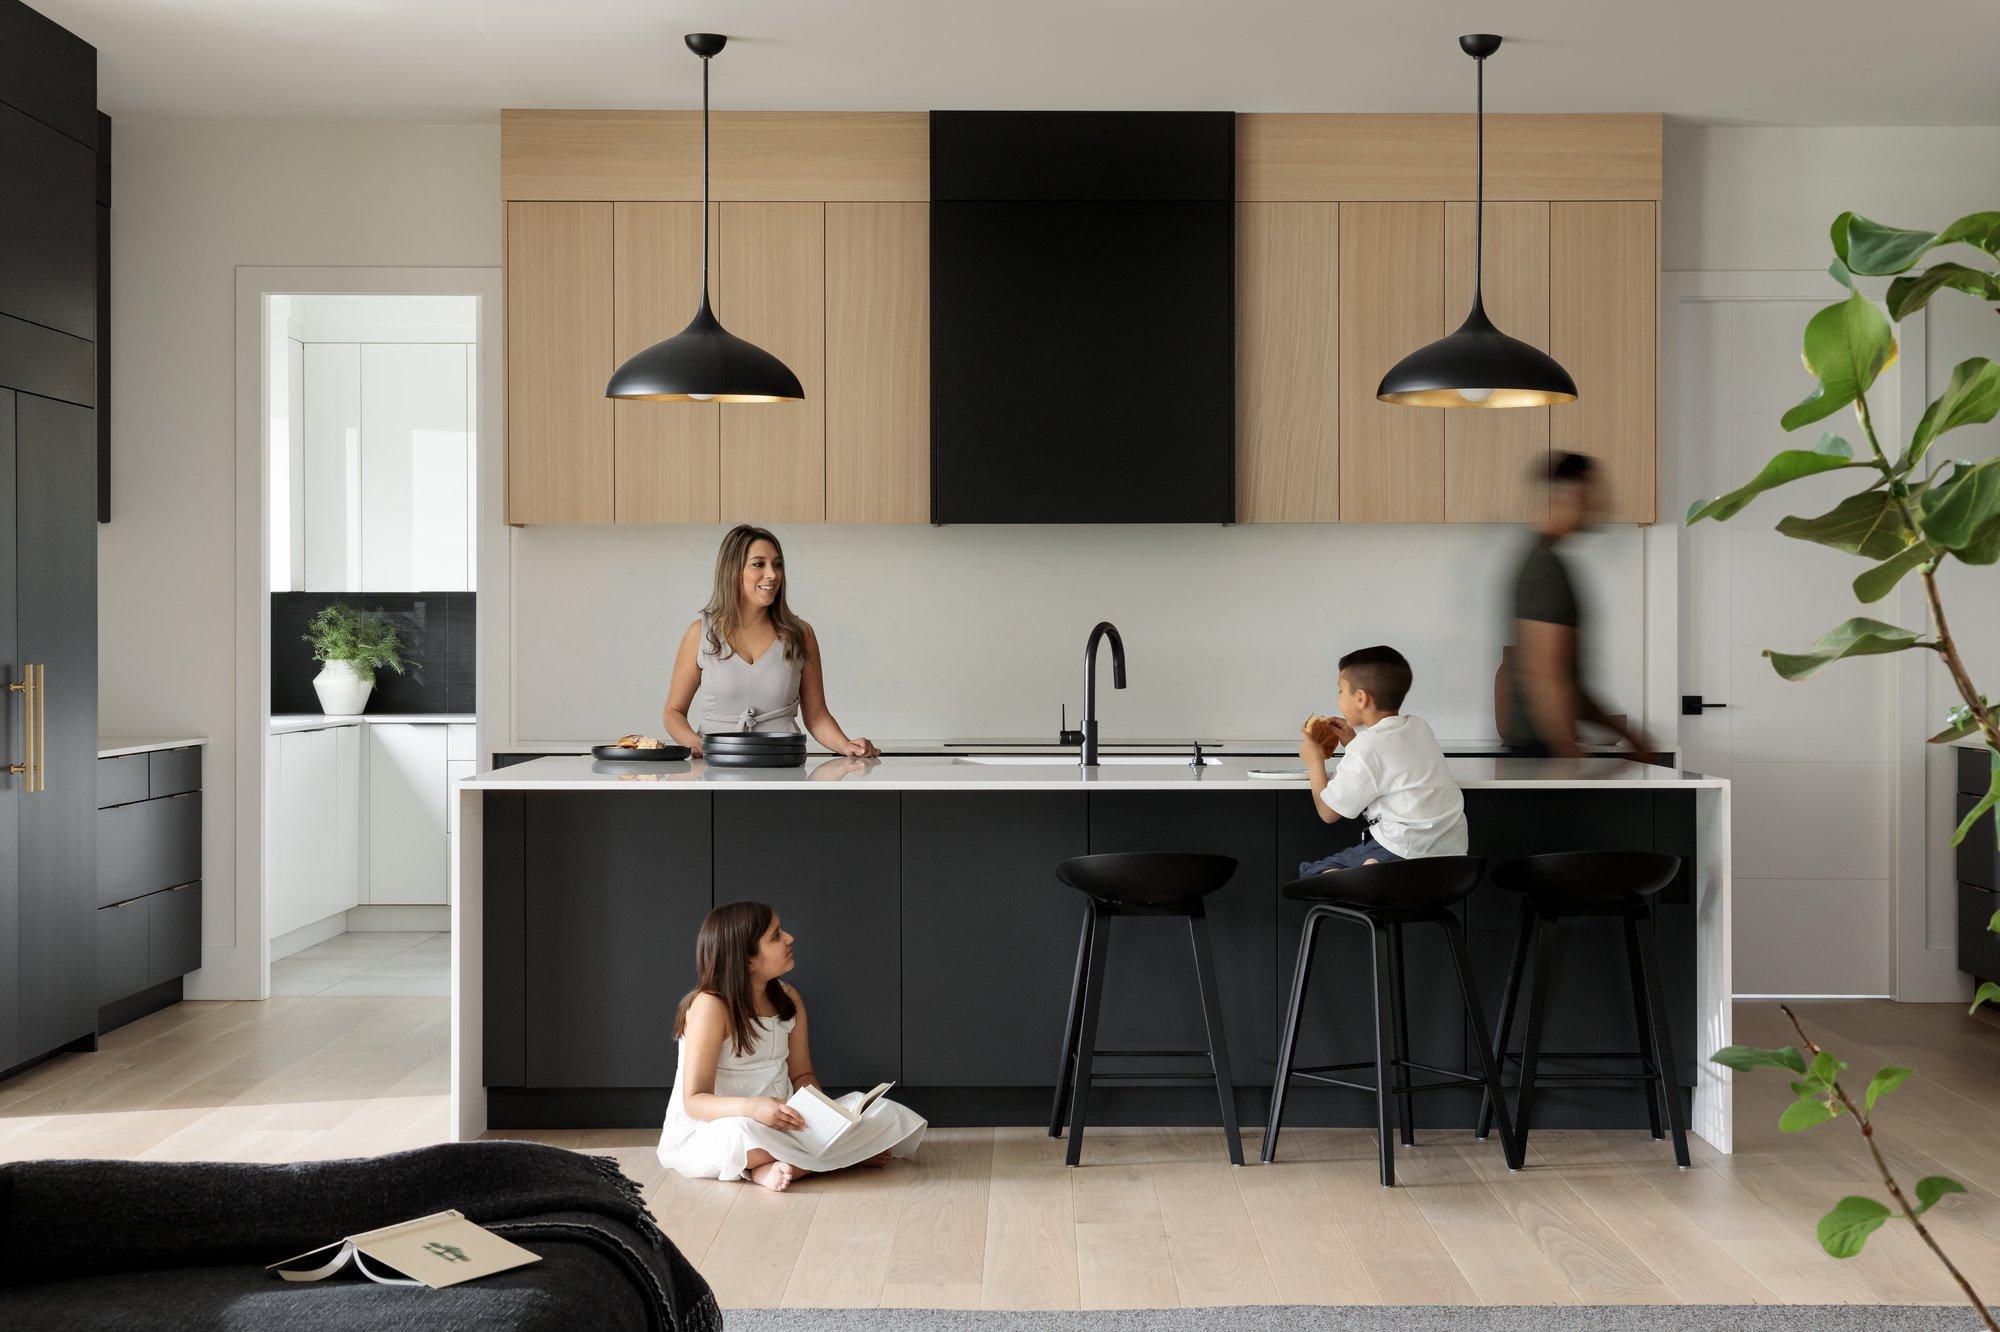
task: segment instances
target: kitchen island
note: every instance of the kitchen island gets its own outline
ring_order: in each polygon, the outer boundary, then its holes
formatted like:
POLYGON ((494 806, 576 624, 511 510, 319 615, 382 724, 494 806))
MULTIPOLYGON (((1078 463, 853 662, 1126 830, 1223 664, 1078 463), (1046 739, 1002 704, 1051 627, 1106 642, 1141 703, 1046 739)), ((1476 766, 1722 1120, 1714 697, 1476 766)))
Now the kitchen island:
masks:
MULTIPOLYGON (((691 982, 695 930, 713 904, 751 897, 773 903, 798 941, 797 983, 811 1015, 816 1069, 834 1087, 897 1080, 899 1097, 940 1125, 1045 1123, 1084 901, 1053 875, 1062 858, 1101 851, 1208 851, 1238 860, 1236 879, 1209 901, 1218 977, 1243 1121, 1262 1123, 1303 909, 1280 894, 1300 864, 1358 840, 1359 822, 1321 823, 1304 782, 1253 775, 1297 764, 1231 755, 1196 768, 1186 757, 1132 757, 1088 771, 1056 756, 961 754, 859 761, 820 757, 797 769, 721 769, 700 763, 600 764, 581 756, 543 757, 482 773, 459 784, 453 905, 453 1126, 462 1138, 493 1128, 638 1127, 658 1123, 674 1075, 673 1006, 691 982)), ((1719 779, 1615 759, 1452 758, 1452 773, 1466 793, 1472 852, 1494 861, 1551 850, 1658 849, 1683 856, 1684 872, 1659 902, 1657 930, 1682 1082, 1691 1091, 1692 1129, 1721 1150, 1730 1149, 1730 1080, 1707 1056, 1730 1041, 1728 783, 1719 779)), ((1184 932, 1135 920, 1115 932, 1099 1041, 1104 1049, 1187 1049, 1202 1044, 1184 932)), ((1635 1040, 1614 921, 1565 924, 1544 1045, 1557 1050, 1633 1050, 1635 1040)), ((1365 936, 1323 938, 1299 1058, 1312 1064, 1367 1056, 1372 1026, 1365 936)), ((1444 950, 1423 931, 1408 940, 1413 1055, 1455 1068, 1473 1062, 1444 950)), ((1210 1123, 1213 1091, 1192 1082, 1106 1089, 1093 1099, 1094 1122, 1137 1124, 1210 1123)), ((1488 1012, 1496 1012, 1519 903, 1487 883, 1460 907, 1488 1012)), ((1635 1090, 1545 1090, 1536 1120, 1546 1126, 1643 1127, 1644 1097, 1635 1090)), ((1372 1098, 1335 1088, 1298 1087, 1288 1097, 1288 1124, 1373 1125, 1372 1098)), ((1419 1108, 1422 1125, 1470 1127, 1477 1098, 1441 1092, 1419 1108)))

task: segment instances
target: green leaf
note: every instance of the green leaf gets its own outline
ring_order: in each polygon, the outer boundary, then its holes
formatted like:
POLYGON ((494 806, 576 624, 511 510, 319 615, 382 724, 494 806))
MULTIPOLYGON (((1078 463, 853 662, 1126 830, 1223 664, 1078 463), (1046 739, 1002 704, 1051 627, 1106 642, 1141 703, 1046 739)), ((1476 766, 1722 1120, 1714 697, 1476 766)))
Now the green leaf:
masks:
POLYGON ((1951 844, 1954 848, 1960 844, 1980 818, 2000 803, 2000 750, 1992 750, 1989 745, 1991 775, 1988 790, 1959 824, 1951 840, 1951 844))
POLYGON ((1930 547, 1918 542, 1909 546, 1888 560, 1864 572, 1855 579, 1852 586, 1857 599, 1866 605, 1881 600, 1899 583, 1903 576, 1926 563, 1932 557, 1930 547))
POLYGON ((1817 446, 1811 450, 1787 449, 1776 454, 1751 481, 1733 491, 1708 502, 1697 501, 1689 510, 1686 522, 1691 524, 1704 518, 1726 520, 1745 508, 1757 495, 1793 481, 1843 468, 1873 466, 1869 463, 1852 461, 1852 446, 1844 439, 1830 433, 1823 433, 1817 446))
POLYGON ((1993 254, 2000 251, 2000 212, 1982 212, 1963 216, 1939 233, 1888 227, 1849 212, 1841 214, 1832 225, 1832 241, 1837 257, 1855 274, 1887 275, 1904 272, 1932 248, 1943 244, 1968 243, 1993 254))
POLYGON ((1817 1223, 1817 1237, 1824 1251, 1836 1258, 1851 1258, 1861 1251, 1868 1237, 1890 1217, 1890 1210, 1880 1202, 1866 1197, 1849 1196, 1841 1198, 1817 1223))
MULTIPOLYGON (((1967 1015, 1974 1013, 1985 1003, 2000 1001, 2000 985, 1993 982, 1982 982, 1977 989, 1967 1015)), ((1989 932, 1994 931, 1996 925, 2000 925, 2000 912, 1996 912, 1995 916, 1988 923, 1989 932)))
POLYGON ((1950 1194, 1967 1192, 1964 1186, 1950 1177, 1939 1175, 1930 1175, 1918 1180, 1913 1190, 1917 1200, 1914 1210, 1920 1215, 1928 1210, 1942 1198, 1950 1194))
POLYGON ((1796 654, 1765 650, 1779 674, 1789 680, 1803 680, 1833 662, 1850 657, 1893 653, 1928 644, 1919 633, 1863 617, 1855 617, 1825 634, 1804 652, 1796 654))
POLYGON ((1796 1101, 1782 1113, 1779 1123, 1780 1130, 1789 1133, 1796 1133, 1829 1121, 1835 1117, 1835 1112, 1824 1099, 1808 1098, 1796 1101))
POLYGON ((1915 540, 1896 501, 1886 489, 1872 488, 1848 497, 1826 513, 1813 517, 1787 516, 1775 528, 1783 535, 1820 544, 1877 561, 1896 556, 1915 540))
POLYGON ((1853 275, 1844 262, 1837 257, 1828 268, 1829 275, 1842 285, 1852 291, 1856 289, 1853 275))
MULTIPOLYGON (((1950 710, 1947 715, 1945 728, 1927 740, 1928 744, 1948 743, 1972 735, 1982 728, 1969 705, 1961 703, 1950 710)), ((1981 694, 1981 702, 1990 708, 1990 701, 1981 694)))
POLYGON ((2000 411, 2000 366, 1985 357, 1974 357, 1961 362, 1955 367, 1946 390, 1926 409, 1914 433, 1904 461, 1904 471, 1919 462, 1937 437, 1960 426, 1988 422, 2000 411))
POLYGON ((1848 1066, 1828 1052, 1822 1049, 1815 1056, 1807 1071, 1807 1078, 1823 1087, 1831 1088, 1839 1071, 1848 1066))
POLYGON ((1798 1048, 1790 1046, 1774 1049, 1737 1045, 1732 1045, 1719 1050, 1710 1058, 1715 1062, 1738 1072, 1746 1072, 1763 1067, 1781 1067, 1803 1074, 1808 1066, 1798 1048))
POLYGON ((2000 457, 1974 465, 1956 465, 1952 476, 1923 494, 1919 519, 1926 537, 1937 544, 1953 550, 1972 543, 1988 522, 2000 516, 2000 457))
POLYGON ((1886 301, 1892 318, 1901 321, 1926 305, 1936 292, 1943 289, 1960 290, 1983 300, 2000 300, 2000 276, 1952 262, 1942 262, 1919 273, 1894 278, 1887 289, 1886 301))
POLYGON ((1952 552, 1961 562, 1976 565, 1989 565, 2000 562, 2000 517, 1995 517, 1976 528, 1971 538, 1952 552))
POLYGON ((1864 1109, 1871 1114, 1878 1098, 1896 1090, 1912 1075, 1913 1069, 1895 1066, 1887 1066, 1877 1071, 1867 1088, 1864 1109))
POLYGON ((2000 257, 2000 211, 1983 211, 1962 216, 1939 234, 1937 244, 1966 243, 2000 257))
POLYGON ((1890 323, 1880 308, 1857 292, 1843 301, 1818 311, 1807 324, 1803 341, 1803 357, 1806 367, 1820 382, 1811 395, 1785 413, 1781 423, 1786 431, 1823 418, 1856 399, 1896 357, 1896 343, 1890 323))

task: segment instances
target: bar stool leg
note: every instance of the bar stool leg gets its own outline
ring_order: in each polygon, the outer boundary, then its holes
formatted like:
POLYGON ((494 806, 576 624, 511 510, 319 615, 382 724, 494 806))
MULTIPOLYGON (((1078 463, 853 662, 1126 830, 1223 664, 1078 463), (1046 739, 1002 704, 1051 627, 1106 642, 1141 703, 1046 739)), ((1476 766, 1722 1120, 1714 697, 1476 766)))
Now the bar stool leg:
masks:
POLYGON ((1108 918, 1103 908, 1093 901, 1091 908, 1089 945, 1089 966, 1086 974, 1083 1009, 1080 1020, 1070 1112, 1066 1164, 1073 1167, 1080 1164, 1080 1152, 1086 1124, 1092 1065, 1108 960, 1106 929, 1108 918))
POLYGON ((1391 1131, 1391 1087, 1393 1079, 1393 1025, 1389 1002, 1390 947, 1385 927, 1370 921, 1373 949, 1373 982, 1374 994, 1376 1089, 1380 1178, 1383 1187, 1394 1187, 1394 1141, 1391 1131))
POLYGON ((1667 1099, 1668 1117, 1677 1165, 1684 1170, 1690 1166, 1686 1135, 1686 1116, 1681 1102, 1678 1075, 1655 940, 1655 918, 1650 900, 1645 907, 1644 930, 1638 930, 1639 921, 1633 920, 1631 926, 1639 936, 1639 949, 1645 970, 1645 986, 1652 1022, 1654 1042, 1662 1073, 1661 1088, 1667 1099))
MULTIPOLYGON (((1398 922, 1387 926, 1389 941, 1389 995, 1394 1038, 1393 1059, 1406 1083, 1412 1075, 1407 1063, 1410 1057, 1402 927, 1398 922)), ((1414 1146, 1414 1095, 1405 1091, 1397 1099, 1401 1144, 1407 1147, 1414 1146)))
POLYGON ((1533 915, 1534 960, 1514 1122, 1517 1154, 1524 1163, 1526 1146, 1531 1126, 1537 1067, 1551 977, 1557 926, 1553 918, 1546 918, 1537 913, 1533 915))
POLYGON ((1049 1126, 1049 1137, 1060 1137, 1065 1120, 1065 1110, 1072 1086, 1073 1070, 1085 983, 1089 967, 1094 909, 1087 905, 1084 912, 1072 989, 1065 1024, 1061 1055, 1049 1126))
POLYGON ((1205 911, 1198 902, 1188 919, 1191 942, 1201 999, 1211 1065, 1219 1100, 1228 1153, 1232 1165, 1242 1166, 1243 1158, 1233 1087, 1228 1059, 1226 1038, 1205 911))
POLYGON ((1452 912, 1443 910, 1437 913, 1438 923, 1443 927, 1451 948, 1453 963, 1468 1017, 1485 1087, 1486 1105, 1498 1112, 1504 1155, 1511 1170, 1519 1170, 1523 1164, 1524 1150, 1506 1111, 1496 1053, 1485 1042, 1485 1020, 1474 982, 1462 925, 1452 912))
POLYGON ((1656 1056, 1643 967, 1641 960, 1638 921, 1629 911, 1622 920, 1635 1021, 1642 1067, 1660 1075, 1658 1081, 1644 1084, 1651 1135, 1654 1140, 1663 1140, 1660 1102, 1670 1094, 1665 1074, 1656 1056))
MULTIPOLYGON (((1493 1040, 1494 1057, 1504 1070, 1504 1062, 1511 1042, 1518 997, 1533 937, 1533 905, 1531 900, 1523 897, 1513 954, 1503 990, 1502 1002, 1493 1040)), ((1500 1093, 1489 1091, 1482 1094, 1482 1103, 1475 1136, 1483 1141, 1490 1135, 1494 1109, 1500 1093)))
POLYGON ((1309 980, 1317 931, 1326 917, 1321 913, 1309 911, 1304 924, 1288 1006, 1276 1075, 1272 1089, 1269 1115, 1260 1154, 1261 1161, 1265 1164, 1273 1163, 1276 1143, 1281 1125, 1283 1105, 1294 1060, 1296 1040, 1309 980))

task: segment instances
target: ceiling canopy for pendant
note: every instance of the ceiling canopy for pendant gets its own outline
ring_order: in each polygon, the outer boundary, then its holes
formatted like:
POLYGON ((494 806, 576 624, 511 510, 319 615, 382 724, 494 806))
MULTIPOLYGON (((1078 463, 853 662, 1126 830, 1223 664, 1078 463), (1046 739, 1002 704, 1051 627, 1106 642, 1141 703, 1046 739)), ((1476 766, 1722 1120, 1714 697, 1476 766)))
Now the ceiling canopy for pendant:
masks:
POLYGON ((606 389, 606 397, 631 400, 754 403, 797 401, 806 396, 798 377, 775 355, 725 330, 713 312, 709 295, 710 213, 710 153, 709 60, 723 49, 727 39, 722 34, 698 33, 685 36, 687 47, 702 60, 703 74, 702 159, 702 293, 699 307, 690 323, 680 332, 635 354, 616 369, 606 389))
POLYGON ((1498 49, 1503 39, 1490 33, 1461 36, 1459 45, 1478 65, 1476 222, 1475 227, 1475 288, 1470 313, 1457 330, 1408 354, 1387 372, 1376 391, 1379 400, 1402 405, 1460 408, 1495 408, 1544 406, 1573 401, 1578 394, 1573 379, 1555 359, 1539 349, 1499 331, 1484 310, 1480 280, 1483 261, 1483 61, 1498 49))

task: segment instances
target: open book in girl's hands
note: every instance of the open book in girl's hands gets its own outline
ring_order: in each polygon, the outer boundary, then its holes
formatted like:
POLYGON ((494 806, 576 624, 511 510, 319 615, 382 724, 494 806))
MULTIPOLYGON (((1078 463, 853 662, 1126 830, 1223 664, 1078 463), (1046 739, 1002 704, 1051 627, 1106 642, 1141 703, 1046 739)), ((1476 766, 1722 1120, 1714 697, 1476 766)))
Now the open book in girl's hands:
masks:
POLYGON ((858 1125, 866 1111, 893 1086, 893 1082, 882 1082, 850 1104, 841 1103, 851 1098, 834 1099, 816 1086, 808 1084, 797 1089, 786 1104, 805 1120, 805 1127, 791 1134, 813 1155, 824 1155, 858 1125))

